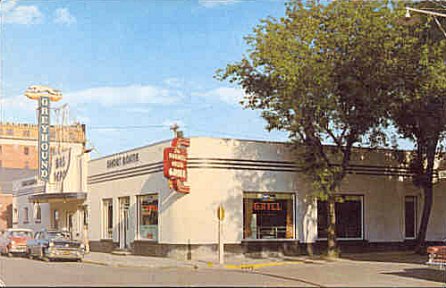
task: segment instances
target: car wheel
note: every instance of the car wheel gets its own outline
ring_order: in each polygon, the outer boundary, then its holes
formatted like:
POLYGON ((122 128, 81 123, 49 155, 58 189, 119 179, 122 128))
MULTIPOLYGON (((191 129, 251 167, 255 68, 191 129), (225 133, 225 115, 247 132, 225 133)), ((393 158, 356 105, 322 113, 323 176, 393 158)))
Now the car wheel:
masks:
POLYGON ((7 257, 11 257, 14 255, 12 253, 7 250, 6 253, 7 257))
POLYGON ((33 259, 33 255, 31 254, 31 250, 28 250, 27 252, 27 256, 29 259, 33 259))

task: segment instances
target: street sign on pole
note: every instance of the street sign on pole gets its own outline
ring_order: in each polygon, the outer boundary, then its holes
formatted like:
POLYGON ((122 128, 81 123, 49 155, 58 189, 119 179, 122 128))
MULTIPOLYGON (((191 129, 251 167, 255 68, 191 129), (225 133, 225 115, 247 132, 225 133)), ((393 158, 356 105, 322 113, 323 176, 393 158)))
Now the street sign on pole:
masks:
POLYGON ((223 206, 221 205, 217 208, 218 228, 218 254, 219 264, 224 264, 224 252, 223 233, 223 227, 222 223, 224 219, 225 215, 225 211, 223 206))

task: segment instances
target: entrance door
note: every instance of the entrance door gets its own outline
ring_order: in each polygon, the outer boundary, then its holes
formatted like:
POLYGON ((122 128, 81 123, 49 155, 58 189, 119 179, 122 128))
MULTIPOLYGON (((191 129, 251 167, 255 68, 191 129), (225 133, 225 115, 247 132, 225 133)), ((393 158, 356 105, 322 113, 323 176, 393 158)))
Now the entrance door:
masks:
POLYGON ((121 249, 125 249, 129 248, 129 216, 129 212, 130 198, 128 197, 121 197, 123 198, 119 198, 120 214, 119 225, 119 245, 121 249))

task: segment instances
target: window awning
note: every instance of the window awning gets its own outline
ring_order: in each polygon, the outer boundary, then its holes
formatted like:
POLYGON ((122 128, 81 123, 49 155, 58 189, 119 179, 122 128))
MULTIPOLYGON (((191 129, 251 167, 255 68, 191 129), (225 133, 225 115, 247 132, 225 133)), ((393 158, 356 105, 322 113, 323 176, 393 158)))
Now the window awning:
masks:
POLYGON ((61 201, 66 202, 71 202, 82 201, 86 200, 87 196, 87 192, 67 192, 63 193, 45 193, 35 194, 28 197, 29 201, 32 202, 46 203, 49 202, 57 202, 61 201))

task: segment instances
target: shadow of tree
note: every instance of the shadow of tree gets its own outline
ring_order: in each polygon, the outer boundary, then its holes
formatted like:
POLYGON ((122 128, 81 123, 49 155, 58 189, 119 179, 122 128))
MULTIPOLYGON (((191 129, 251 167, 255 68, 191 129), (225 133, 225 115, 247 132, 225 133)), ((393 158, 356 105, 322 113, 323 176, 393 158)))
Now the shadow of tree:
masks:
POLYGON ((444 283, 446 283, 446 272, 444 271, 439 270, 430 268, 411 268, 407 269, 403 269, 405 270, 401 272, 387 272, 382 274, 389 275, 393 275, 410 278, 414 278, 424 280, 435 282, 444 283))
POLYGON ((417 254, 412 251, 399 251, 395 252, 382 252, 360 253, 345 253, 341 255, 341 258, 356 261, 379 262, 396 263, 419 264, 423 264, 427 262, 427 255, 421 255, 417 254))

